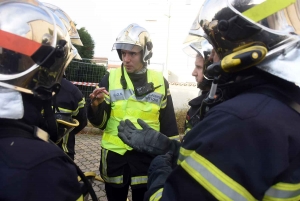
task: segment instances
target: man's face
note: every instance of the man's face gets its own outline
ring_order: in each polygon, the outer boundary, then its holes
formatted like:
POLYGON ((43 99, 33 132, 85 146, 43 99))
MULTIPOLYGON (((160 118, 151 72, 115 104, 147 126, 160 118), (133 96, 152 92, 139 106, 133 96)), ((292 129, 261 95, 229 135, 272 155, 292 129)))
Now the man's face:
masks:
POLYGON ((196 58, 195 63, 195 67, 192 73, 192 76, 194 76, 196 80, 197 84, 198 83, 202 82, 203 78, 203 70, 204 60, 202 56, 201 55, 197 55, 196 58))
POLYGON ((140 50, 140 52, 136 52, 125 50, 121 50, 122 60, 125 68, 128 74, 129 73, 135 73, 139 71, 143 68, 142 55, 140 50))

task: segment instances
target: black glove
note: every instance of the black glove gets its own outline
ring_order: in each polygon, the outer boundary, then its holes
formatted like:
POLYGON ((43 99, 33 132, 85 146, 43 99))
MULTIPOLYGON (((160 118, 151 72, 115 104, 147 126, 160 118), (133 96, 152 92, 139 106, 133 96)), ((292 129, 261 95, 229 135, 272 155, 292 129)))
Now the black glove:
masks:
POLYGON ((148 126, 143 120, 139 119, 137 121, 139 124, 143 129, 141 130, 137 129, 134 125, 130 120, 126 119, 125 121, 121 121, 119 126, 118 127, 118 134, 119 138, 121 138, 123 142, 130 146, 137 151, 145 153, 157 155, 161 155, 166 153, 168 152, 170 148, 172 143, 170 139, 166 136, 148 126))
POLYGON ((161 188, 164 184, 167 178, 170 174, 172 171, 171 164, 173 159, 173 155, 172 152, 168 152, 167 154, 158 156, 153 159, 148 170, 148 185, 147 183, 148 189, 157 189, 161 188))

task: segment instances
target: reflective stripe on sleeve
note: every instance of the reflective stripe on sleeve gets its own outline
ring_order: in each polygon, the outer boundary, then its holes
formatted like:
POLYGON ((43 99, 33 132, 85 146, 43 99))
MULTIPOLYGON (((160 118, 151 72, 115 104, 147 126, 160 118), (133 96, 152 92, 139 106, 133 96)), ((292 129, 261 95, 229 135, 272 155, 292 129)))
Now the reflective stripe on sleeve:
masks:
POLYGON ((175 135, 175 136, 168 137, 169 139, 174 140, 180 141, 180 139, 179 135, 175 135))
POLYGON ((193 153, 193 150, 189 150, 185 149, 182 147, 180 147, 179 155, 177 163, 178 165, 187 157, 193 153))
POLYGON ((161 104, 161 108, 165 108, 167 105, 167 99, 166 99, 162 101, 161 104))
POLYGON ((105 94, 104 99, 107 105, 108 104, 109 105, 111 101, 110 96, 105 94))
POLYGON ((150 198, 149 201, 156 201, 160 200, 162 196, 163 188, 161 188, 153 194, 150 198))
POLYGON ((242 186, 224 173, 209 161, 194 151, 192 154, 179 164, 184 170, 209 192, 218 200, 226 201, 237 200, 242 201, 255 200, 255 198, 242 186))
POLYGON ((83 108, 84 107, 86 102, 84 97, 78 104, 78 108, 83 108))
POLYGON ((170 90, 168 87, 167 92, 167 96, 171 95, 170 90))
POLYGON ((263 199, 263 201, 291 201, 300 200, 300 183, 296 184, 282 183, 277 183, 277 184, 273 186, 267 190, 263 199))
POLYGON ((148 180, 148 177, 146 176, 137 176, 135 177, 131 177, 131 185, 146 184, 148 180))
POLYGON ((101 128, 103 127, 107 120, 107 113, 105 110, 103 114, 103 119, 101 124, 99 125, 94 124, 90 122, 94 127, 102 129, 101 128))

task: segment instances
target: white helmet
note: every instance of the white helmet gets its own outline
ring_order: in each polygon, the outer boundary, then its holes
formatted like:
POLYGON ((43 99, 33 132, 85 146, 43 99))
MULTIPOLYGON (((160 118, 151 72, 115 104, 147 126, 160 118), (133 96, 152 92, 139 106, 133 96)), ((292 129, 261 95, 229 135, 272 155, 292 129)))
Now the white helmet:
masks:
POLYGON ((192 57, 196 57, 197 55, 198 54, 205 58, 210 54, 213 48, 211 44, 204 38, 203 37, 199 37, 194 41, 190 42, 188 45, 184 44, 186 46, 183 49, 184 53, 189 56, 192 57))
MULTIPOLYGON (((253 51, 253 63, 249 63, 248 67, 255 66, 267 72, 287 80, 291 82, 300 83, 300 68, 298 64, 300 63, 300 30, 300 0, 274 1, 270 0, 266 1, 256 0, 206 0, 203 5, 190 31, 191 35, 203 36, 212 44, 215 50, 222 61, 222 65, 226 65, 225 72, 232 72, 237 71, 237 68, 231 68, 229 64, 236 62, 233 55, 239 52, 249 50, 253 51)), ((239 65, 241 66, 240 70, 243 70, 243 60, 239 65)))
MULTIPOLYGON (((114 44, 112 49, 114 50, 122 50, 120 49, 131 51, 133 50, 137 52, 142 51, 143 55, 142 60, 143 58, 143 62, 147 62, 152 56, 152 51, 153 45, 151 41, 150 35, 146 29, 142 27, 137 24, 133 23, 128 26, 123 30, 121 32, 118 36, 115 43, 114 44)), ((118 51, 119 57, 121 61, 122 59, 122 55, 121 57, 120 51, 118 51)))
POLYGON ((36 1, 29 0, 11 1, 0 1, 0 79, 0 86, 20 91, 26 93, 33 94, 42 99, 50 99, 53 93, 59 90, 59 84, 65 69, 73 58, 75 56, 71 50, 70 37, 64 25, 59 18, 44 6, 36 1))
POLYGON ((79 46, 83 46, 83 45, 78 32, 76 28, 76 26, 74 22, 69 16, 68 14, 58 7, 54 5, 47 3, 43 3, 46 7, 50 9, 53 13, 57 15, 64 24, 66 27, 70 36, 72 44, 78 45, 79 46))
POLYGON ((49 9, 56 15, 57 15, 64 24, 69 34, 71 41, 72 45, 71 50, 75 56, 74 55, 74 59, 81 60, 83 60, 78 52, 77 48, 74 47, 74 45, 83 46, 83 45, 78 32, 76 28, 75 24, 72 19, 68 16, 66 12, 54 5, 47 3, 43 3, 43 5, 44 5, 49 9))

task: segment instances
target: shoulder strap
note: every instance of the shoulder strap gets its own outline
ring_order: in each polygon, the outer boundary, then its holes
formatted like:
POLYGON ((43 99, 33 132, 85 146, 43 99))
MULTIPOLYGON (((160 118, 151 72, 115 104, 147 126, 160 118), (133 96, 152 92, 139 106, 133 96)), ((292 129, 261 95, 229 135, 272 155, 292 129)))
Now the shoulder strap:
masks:
POLYGON ((15 137, 20 137, 32 139, 37 139, 42 140, 48 142, 49 138, 49 137, 48 133, 41 129, 35 126, 31 126, 19 121, 15 120, 3 120, 2 118, 0 125, 0 138, 15 137))

